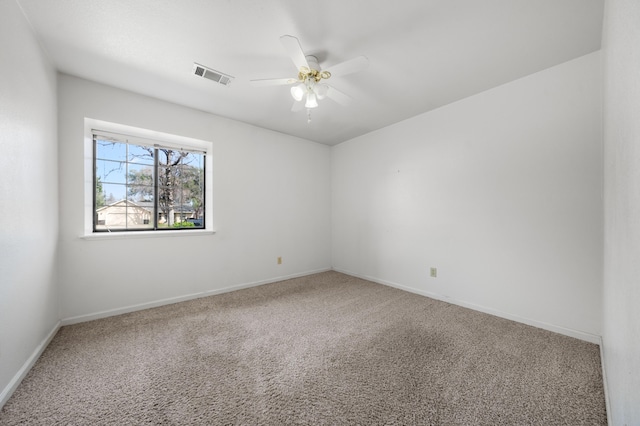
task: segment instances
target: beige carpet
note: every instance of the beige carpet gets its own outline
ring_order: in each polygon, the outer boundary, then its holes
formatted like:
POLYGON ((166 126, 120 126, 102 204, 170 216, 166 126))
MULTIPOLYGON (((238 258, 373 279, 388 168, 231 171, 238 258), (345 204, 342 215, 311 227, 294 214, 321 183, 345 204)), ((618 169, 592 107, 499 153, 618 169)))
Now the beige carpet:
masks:
POLYGON ((323 425, 606 425, 606 416, 598 346, 585 342, 337 273, 325 273, 62 328, 0 414, 0 424, 68 425, 183 424, 283 425, 288 424, 323 425))

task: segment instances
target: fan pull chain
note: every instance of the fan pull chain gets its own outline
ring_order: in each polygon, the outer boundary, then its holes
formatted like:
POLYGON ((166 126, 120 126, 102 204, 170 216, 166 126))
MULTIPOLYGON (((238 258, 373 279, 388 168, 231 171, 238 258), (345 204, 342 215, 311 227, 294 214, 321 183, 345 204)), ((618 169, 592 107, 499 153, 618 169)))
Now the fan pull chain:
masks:
POLYGON ((307 111, 307 123, 311 123, 311 109, 308 108, 307 111))

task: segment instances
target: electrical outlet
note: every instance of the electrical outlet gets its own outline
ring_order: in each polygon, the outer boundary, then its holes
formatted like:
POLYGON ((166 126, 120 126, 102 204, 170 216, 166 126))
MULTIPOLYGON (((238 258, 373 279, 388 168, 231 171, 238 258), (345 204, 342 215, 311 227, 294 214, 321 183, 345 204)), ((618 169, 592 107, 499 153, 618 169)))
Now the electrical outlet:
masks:
POLYGON ((277 264, 282 264, 282 257, 278 257, 277 260, 277 264))
POLYGON ((437 268, 433 267, 431 267, 430 270, 430 276, 435 278, 436 276, 437 278, 437 268))

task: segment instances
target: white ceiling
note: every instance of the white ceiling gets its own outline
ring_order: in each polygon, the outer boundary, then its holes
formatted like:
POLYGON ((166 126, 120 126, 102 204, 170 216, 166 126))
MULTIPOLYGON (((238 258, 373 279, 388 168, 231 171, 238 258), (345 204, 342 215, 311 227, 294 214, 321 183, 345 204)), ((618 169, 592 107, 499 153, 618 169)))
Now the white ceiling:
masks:
POLYGON ((278 0, 17 0, 49 55, 59 71, 328 145, 335 144, 600 49, 604 0, 278 0), (297 76, 297 71, 278 40, 286 33, 297 37, 306 53, 316 55, 324 68, 360 55, 369 57, 369 67, 361 73, 331 78, 329 84, 355 98, 347 108, 325 98, 312 113, 312 123, 307 123, 305 110, 294 113, 288 86, 252 88, 248 80, 297 76), (194 61, 235 77, 231 85, 225 87, 191 74, 194 61))

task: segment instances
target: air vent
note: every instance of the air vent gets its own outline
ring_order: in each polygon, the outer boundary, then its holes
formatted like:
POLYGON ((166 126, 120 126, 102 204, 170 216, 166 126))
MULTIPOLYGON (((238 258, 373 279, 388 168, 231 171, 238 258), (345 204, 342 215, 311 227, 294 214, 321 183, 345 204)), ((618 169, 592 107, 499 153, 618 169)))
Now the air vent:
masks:
POLYGON ((201 65, 194 62, 193 70, 194 74, 200 77, 209 79, 223 85, 228 86, 234 78, 231 76, 201 65))

